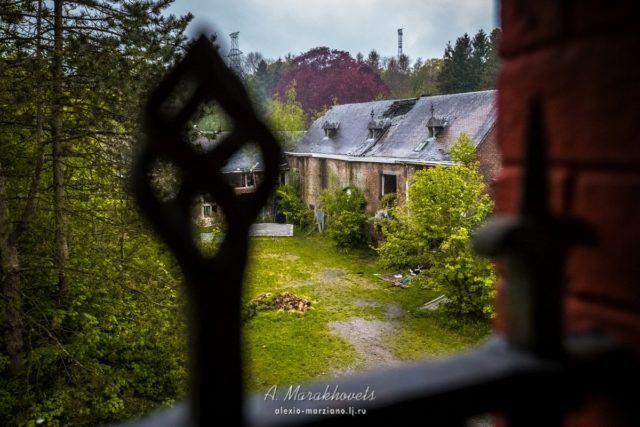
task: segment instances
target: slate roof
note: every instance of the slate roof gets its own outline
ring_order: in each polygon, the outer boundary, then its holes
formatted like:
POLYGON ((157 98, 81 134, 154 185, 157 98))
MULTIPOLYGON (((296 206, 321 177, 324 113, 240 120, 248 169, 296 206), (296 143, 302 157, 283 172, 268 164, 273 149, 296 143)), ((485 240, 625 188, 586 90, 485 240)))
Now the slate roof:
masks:
MULTIPOLYGON (((222 173, 260 172, 264 172, 264 165, 261 156, 257 147, 245 145, 229 159, 229 160, 222 168, 222 173)), ((219 133, 212 139, 201 137, 194 141, 195 146, 206 151, 212 150, 223 138, 231 132, 224 131, 219 133)))
POLYGON ((400 100, 391 100, 339 105, 332 107, 326 114, 315 121, 303 137, 289 153, 293 155, 309 154, 361 161, 414 161, 420 163, 441 163, 450 161, 448 150, 455 142, 461 132, 467 132, 476 146, 484 140, 496 122, 495 96, 496 90, 486 91, 424 97, 400 100), (371 122, 385 124, 382 134, 373 139, 368 139, 371 122), (332 138, 325 137, 326 123, 340 125, 332 138), (436 127, 436 138, 430 138, 428 125, 445 127, 436 127))

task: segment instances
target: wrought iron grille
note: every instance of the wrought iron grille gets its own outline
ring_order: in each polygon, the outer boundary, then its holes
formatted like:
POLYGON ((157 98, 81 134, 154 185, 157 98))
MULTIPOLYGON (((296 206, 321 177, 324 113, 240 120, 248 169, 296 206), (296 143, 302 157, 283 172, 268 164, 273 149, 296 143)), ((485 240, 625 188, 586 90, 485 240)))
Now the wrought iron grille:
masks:
POLYGON ((504 257, 506 261, 507 304, 506 331, 473 352, 441 360, 429 360, 308 386, 305 390, 320 393, 338 387, 344 393, 375 390, 375 399, 358 401, 359 408, 367 410, 367 416, 351 416, 348 400, 312 400, 288 402, 243 395, 240 338, 240 311, 243 276, 247 260, 248 230, 276 184, 281 156, 281 149, 268 129, 257 117, 242 83, 226 67, 213 46, 202 36, 150 97, 146 108, 145 141, 133 171, 133 189, 143 212, 172 251, 184 273, 190 309, 190 394, 187 402, 138 422, 138 426, 205 426, 219 424, 221 410, 229 425, 263 426, 306 425, 389 425, 400 420, 423 420, 425 425, 462 426, 470 416, 491 412, 501 413, 508 426, 560 426, 564 415, 594 396, 603 396, 615 402, 631 423, 640 425, 640 416, 631 395, 625 395, 623 384, 637 385, 639 370, 635 358, 604 335, 592 332, 566 337, 562 330, 563 265, 568 251, 575 244, 594 244, 596 239, 589 226, 573 218, 552 216, 548 206, 544 128, 539 102, 532 100, 520 216, 498 219, 486 226, 475 239, 476 250, 483 255, 504 257), (198 153, 183 138, 183 128, 200 103, 215 99, 233 120, 234 130, 210 153, 198 153), (208 192, 221 207, 229 226, 216 256, 203 256, 190 237, 190 206, 196 195, 208 192), (219 173, 225 161, 246 143, 257 143, 265 163, 264 180, 253 195, 240 200, 219 173), (155 196, 149 180, 150 167, 157 158, 169 161, 182 171, 182 183, 174 199, 162 202, 155 196), (181 82, 187 81, 196 87, 181 108, 172 110, 167 103, 181 82), (218 299, 235 302, 221 306, 214 303, 218 299), (335 414, 323 414, 329 405, 335 414))

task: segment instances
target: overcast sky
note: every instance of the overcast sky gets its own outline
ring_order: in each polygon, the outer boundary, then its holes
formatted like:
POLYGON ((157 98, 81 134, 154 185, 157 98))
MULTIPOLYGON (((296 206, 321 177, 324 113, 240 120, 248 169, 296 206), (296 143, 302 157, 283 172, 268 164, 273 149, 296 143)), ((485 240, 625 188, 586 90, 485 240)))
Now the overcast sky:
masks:
POLYGON ((176 0, 168 11, 175 14, 193 13, 195 17, 188 29, 188 34, 193 35, 205 27, 217 32, 223 44, 223 53, 228 51, 229 33, 239 31, 240 49, 245 53, 257 51, 270 58, 284 57, 287 53, 300 54, 314 47, 323 46, 348 51, 354 56, 360 51, 366 56, 371 49, 375 49, 383 56, 397 55, 397 28, 404 28, 403 51, 412 58, 441 58, 447 41, 455 42, 456 38, 466 32, 472 35, 482 28, 488 33, 498 25, 496 0, 176 0))

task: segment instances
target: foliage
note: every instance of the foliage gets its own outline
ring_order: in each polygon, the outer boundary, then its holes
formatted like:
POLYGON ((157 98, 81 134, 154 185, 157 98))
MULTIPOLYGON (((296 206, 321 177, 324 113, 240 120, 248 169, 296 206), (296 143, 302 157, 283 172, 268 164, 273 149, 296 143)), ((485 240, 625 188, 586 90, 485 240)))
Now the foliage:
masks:
POLYGON ((0 363, 13 363, 0 376, 0 425, 32 425, 41 417, 51 426, 108 424, 136 417, 183 397, 186 388, 184 323, 179 314, 182 304, 178 291, 178 272, 169 254, 141 224, 125 187, 143 96, 180 54, 185 41, 183 31, 191 17, 163 16, 171 1, 117 0, 98 2, 27 0, 11 11, 2 3, 0 25, 0 119, 0 187, 6 187, 6 194, 0 194, 0 210, 7 216, 0 220, 0 278, 4 298, 0 301, 2 329, 0 363), (14 264, 4 263, 5 249, 17 250, 14 264), (14 225, 27 216, 18 239, 5 239, 17 231, 14 225))
POLYGON ((396 206, 397 202, 397 194, 395 193, 385 193, 381 198, 379 204, 380 207, 384 209, 388 209, 393 207, 396 206))
POLYGON ((451 150, 452 157, 459 162, 448 168, 438 166, 418 171, 414 176, 411 184, 407 203, 393 211, 393 218, 381 222, 384 240, 377 249, 382 264, 388 267, 408 267, 423 266, 421 274, 417 276, 416 282, 430 289, 445 293, 451 301, 444 309, 454 318, 466 317, 489 318, 492 314, 493 286, 495 279, 490 262, 473 254, 469 242, 470 233, 492 210, 492 202, 484 190, 483 180, 478 171, 478 162, 470 157, 474 149, 467 135, 462 134, 451 150))
POLYGON ((334 241, 339 248, 344 249, 360 247, 365 244, 365 235, 364 228, 367 219, 365 211, 366 205, 366 200, 362 191, 353 187, 342 190, 324 190, 321 196, 322 205, 326 214, 326 229, 328 234, 334 241))
POLYGON ((193 129, 195 131, 195 135, 191 135, 191 139, 195 139, 201 136, 205 136, 212 139, 220 132, 232 130, 232 122, 230 118, 222 108, 217 104, 205 104, 200 109, 198 115, 194 120, 193 129))
POLYGON ((335 102, 344 103, 371 101, 381 94, 387 94, 388 90, 376 72, 365 63, 359 63, 351 57, 348 52, 330 49, 326 47, 317 47, 293 59, 290 65, 276 86, 274 92, 281 100, 286 98, 286 92, 294 80, 297 85, 297 98, 306 114, 311 115, 315 112, 335 102))
POLYGON ((378 71, 380 68, 380 58, 381 60, 379 53, 374 49, 375 50, 371 50, 367 57, 365 61, 368 66, 375 71, 378 71))
POLYGON ((459 163, 467 167, 473 167, 477 161, 476 151, 474 146, 470 137, 466 132, 462 132, 459 136, 455 144, 449 150, 451 158, 454 162, 459 163))
POLYGON ((288 222, 298 226, 302 230, 308 230, 313 223, 313 212, 305 206, 294 187, 290 185, 282 185, 276 190, 276 194, 278 202, 278 208, 285 216, 288 222))
POLYGON ((438 78, 442 70, 443 60, 435 58, 433 59, 429 59, 423 62, 419 58, 414 65, 412 82, 413 80, 412 95, 414 96, 429 95, 436 95, 441 94, 438 85, 438 78))
POLYGON ((273 61, 266 59, 262 59, 258 63, 254 72, 246 77, 245 81, 256 105, 259 112, 266 115, 269 101, 273 98, 272 96, 275 87, 288 67, 288 63, 280 59, 273 61))
POLYGON ((500 31, 494 28, 489 39, 481 28, 472 39, 466 33, 457 39, 453 47, 448 42, 444 53, 442 69, 438 79, 440 91, 444 93, 456 93, 490 89, 495 86, 495 78, 498 67, 498 60, 497 45, 500 31))
POLYGON ((279 138, 281 143, 285 149, 291 146, 296 140, 300 132, 304 130, 305 115, 301 105, 296 99, 296 83, 295 80, 286 91, 285 99, 282 101, 277 98, 273 98, 268 104, 267 111, 267 120, 274 132, 279 138))

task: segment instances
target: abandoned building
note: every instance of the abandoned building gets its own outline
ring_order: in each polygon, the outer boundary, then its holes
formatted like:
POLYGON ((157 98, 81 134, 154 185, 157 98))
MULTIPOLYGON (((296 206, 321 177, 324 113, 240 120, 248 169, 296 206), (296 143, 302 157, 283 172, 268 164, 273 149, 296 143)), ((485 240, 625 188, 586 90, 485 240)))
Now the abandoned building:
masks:
POLYGON ((367 202, 367 211, 372 212, 378 209, 380 197, 388 193, 396 193, 399 200, 404 200, 413 175, 418 169, 438 165, 452 165, 448 151, 462 132, 467 132, 477 149, 481 171, 490 188, 500 166, 500 157, 496 142, 495 128, 496 116, 495 104, 496 90, 448 95, 432 96, 400 100, 386 100, 333 106, 327 113, 315 121, 291 151, 286 152, 289 168, 288 181, 299 187, 302 198, 307 205, 318 207, 322 190, 328 188, 343 188, 354 186, 364 191, 367 202))
MULTIPOLYGON (((224 166, 221 171, 228 184, 233 187, 236 195, 241 196, 253 193, 262 180, 264 175, 264 165, 260 154, 257 147, 248 146, 244 145, 238 152, 234 154, 224 166)), ((219 214, 217 206, 212 198, 207 195, 202 195, 194 205, 192 212, 193 219, 199 223, 207 226, 215 222, 219 214)), ((207 151, 211 150, 230 133, 224 131, 216 134, 214 138, 199 137, 194 143, 195 147, 200 150, 207 151)))

